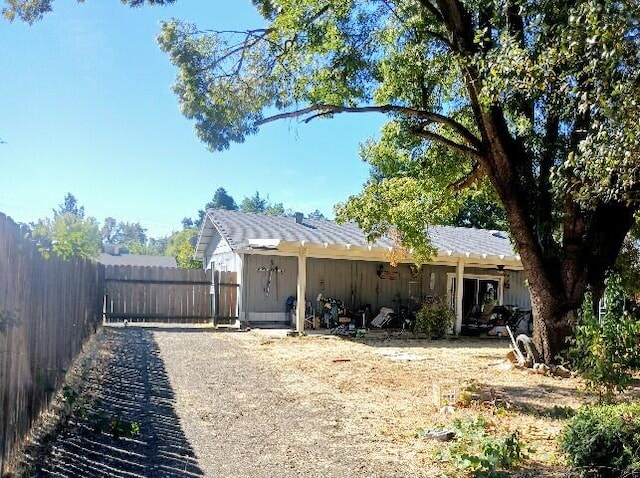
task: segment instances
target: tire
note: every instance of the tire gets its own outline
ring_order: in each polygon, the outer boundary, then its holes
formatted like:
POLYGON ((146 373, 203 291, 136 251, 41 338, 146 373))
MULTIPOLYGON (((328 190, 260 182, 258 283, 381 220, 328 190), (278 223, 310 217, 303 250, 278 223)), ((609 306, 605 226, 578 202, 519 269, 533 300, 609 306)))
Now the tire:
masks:
POLYGON ((538 352, 533 342, 532 338, 525 334, 521 334, 516 337, 516 344, 523 355, 525 355, 527 362, 531 362, 533 364, 540 362, 540 357, 538 352))

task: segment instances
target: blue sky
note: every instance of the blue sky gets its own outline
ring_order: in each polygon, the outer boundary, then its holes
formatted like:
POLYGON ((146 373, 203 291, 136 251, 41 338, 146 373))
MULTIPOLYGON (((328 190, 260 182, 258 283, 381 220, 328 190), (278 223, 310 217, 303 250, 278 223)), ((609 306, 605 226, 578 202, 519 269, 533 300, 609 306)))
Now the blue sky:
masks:
POLYGON ((267 125, 257 135, 223 153, 211 153, 197 140, 191 123, 180 114, 177 99, 171 90, 176 71, 155 43, 160 21, 173 17, 196 22, 201 29, 240 29, 262 24, 249 0, 180 0, 171 7, 128 9, 115 0, 88 0, 81 5, 72 0, 55 0, 54 11, 34 26, 0 21, 0 137, 7 143, 0 146, 0 210, 18 221, 30 221, 49 215, 67 191, 73 192, 89 214, 102 221, 106 216, 142 223, 154 237, 179 229, 182 217, 191 216, 209 200, 217 187, 224 187, 239 201, 257 190, 292 209, 309 212, 317 208, 331 216, 333 205, 358 192, 367 176, 368 167, 358 157, 359 144, 379 131, 383 116, 345 116, 303 125, 291 120, 267 125))

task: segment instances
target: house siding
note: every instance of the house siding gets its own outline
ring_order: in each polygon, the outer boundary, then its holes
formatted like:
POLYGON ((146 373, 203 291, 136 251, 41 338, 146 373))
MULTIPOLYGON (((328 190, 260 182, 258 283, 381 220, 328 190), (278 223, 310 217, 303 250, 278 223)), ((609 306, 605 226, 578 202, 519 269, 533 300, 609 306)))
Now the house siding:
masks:
POLYGON ((509 277, 509 288, 504 288, 504 303, 507 305, 517 306, 523 309, 530 309, 531 307, 530 291, 526 284, 526 276, 524 271, 506 271, 509 277))
POLYGON ((357 261, 309 258, 307 265, 307 298, 315 301, 320 292, 325 297, 333 297, 341 300, 349 307, 355 308, 361 305, 369 304, 375 312, 381 307, 397 308, 398 304, 406 305, 409 299, 411 286, 411 293, 414 299, 421 301, 427 297, 446 296, 447 273, 452 268, 441 266, 424 265, 414 276, 407 264, 400 264, 395 268, 386 263, 367 261, 357 261), (398 278, 394 280, 379 278, 377 271, 381 264, 384 271, 397 272, 398 278), (434 288, 430 289, 430 273, 435 273, 434 288))
POLYGON ((228 242, 222 238, 220 234, 214 230, 213 236, 210 240, 205 253, 205 269, 211 269, 227 271, 240 271, 238 259, 239 259, 239 255, 233 252, 228 242))
POLYGON ((243 295, 244 311, 249 321, 290 321, 286 314, 286 301, 289 296, 295 296, 297 287, 297 257, 245 254, 244 259, 244 286, 243 295), (267 271, 257 271, 261 268, 269 268, 273 266, 282 269, 282 273, 272 272, 268 295, 266 291, 269 275, 267 271))

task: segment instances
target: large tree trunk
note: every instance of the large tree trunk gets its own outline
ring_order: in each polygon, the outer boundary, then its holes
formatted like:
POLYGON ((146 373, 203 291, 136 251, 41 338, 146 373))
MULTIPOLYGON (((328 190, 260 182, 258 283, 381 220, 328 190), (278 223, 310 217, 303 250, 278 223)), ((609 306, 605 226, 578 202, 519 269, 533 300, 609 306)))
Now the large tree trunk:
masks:
POLYGON ((563 292, 558 290, 551 290, 540 281, 534 279, 529 279, 529 286, 531 298, 531 303, 534 320, 534 342, 540 355, 541 360, 547 363, 556 362, 559 354, 567 348, 567 337, 571 336, 574 323, 576 319, 577 308, 568 308, 563 296, 563 292))
POLYGON ((544 361, 548 363, 557 361, 558 356, 567 346, 567 337, 571 336, 587 287, 593 291, 596 301, 604 289, 604 282, 607 272, 613 267, 625 237, 633 223, 635 207, 613 203, 600 206, 593 211, 585 212, 576 207, 567 208, 562 230, 563 242, 550 250, 541 245, 546 241, 536 240, 523 201, 516 198, 506 203, 505 208, 511 224, 512 231, 519 231, 514 236, 529 283, 534 319, 534 342, 544 361))

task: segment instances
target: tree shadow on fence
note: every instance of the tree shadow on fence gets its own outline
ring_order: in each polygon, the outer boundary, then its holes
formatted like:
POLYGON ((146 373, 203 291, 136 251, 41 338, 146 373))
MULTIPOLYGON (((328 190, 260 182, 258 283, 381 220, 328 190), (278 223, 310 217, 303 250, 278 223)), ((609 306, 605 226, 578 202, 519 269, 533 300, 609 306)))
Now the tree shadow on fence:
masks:
POLYGON ((67 427, 50 444, 50 453, 36 476, 77 477, 200 477, 205 475, 198 465, 194 451, 185 436, 174 408, 175 398, 157 345, 151 331, 139 328, 109 328, 106 332, 111 353, 101 357, 79 399, 89 398, 78 407, 67 427), (139 432, 129 438, 125 436, 139 427, 139 432), (124 436, 115 439, 114 434, 124 436))

